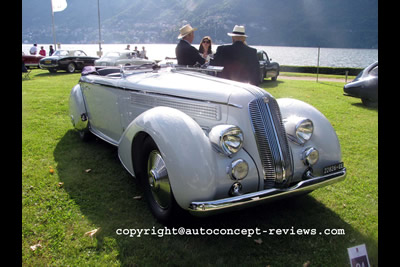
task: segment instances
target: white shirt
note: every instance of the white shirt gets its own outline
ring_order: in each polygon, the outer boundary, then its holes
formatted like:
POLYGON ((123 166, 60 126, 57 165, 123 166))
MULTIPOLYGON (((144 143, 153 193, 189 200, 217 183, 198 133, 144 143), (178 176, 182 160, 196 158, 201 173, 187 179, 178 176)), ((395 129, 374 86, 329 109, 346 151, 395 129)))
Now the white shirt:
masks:
POLYGON ((30 49, 30 54, 32 55, 36 55, 37 53, 37 47, 36 46, 32 46, 30 49))

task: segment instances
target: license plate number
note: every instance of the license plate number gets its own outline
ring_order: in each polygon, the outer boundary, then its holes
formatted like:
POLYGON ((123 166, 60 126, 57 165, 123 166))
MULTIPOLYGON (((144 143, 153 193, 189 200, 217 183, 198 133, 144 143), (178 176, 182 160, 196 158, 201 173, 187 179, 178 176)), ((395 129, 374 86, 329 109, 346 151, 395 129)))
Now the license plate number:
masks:
POLYGON ((323 170, 323 174, 325 175, 342 169, 344 168, 344 164, 345 163, 341 162, 339 163, 325 167, 323 170))
POLYGON ((45 60, 45 64, 51 64, 51 60, 45 60))

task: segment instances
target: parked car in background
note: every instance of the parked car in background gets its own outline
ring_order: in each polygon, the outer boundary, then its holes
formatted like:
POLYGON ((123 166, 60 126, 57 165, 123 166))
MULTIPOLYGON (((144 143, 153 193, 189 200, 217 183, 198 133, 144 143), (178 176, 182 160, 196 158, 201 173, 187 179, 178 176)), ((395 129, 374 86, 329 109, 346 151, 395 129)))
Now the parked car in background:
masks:
POLYGON ((357 75, 353 81, 349 83, 344 86, 344 95, 359 98, 361 98, 362 102, 365 106, 372 107, 378 107, 378 62, 375 62, 367 67, 357 75))
POLYGON ((59 70, 64 70, 70 73, 74 73, 77 70, 82 70, 86 66, 93 66, 95 61, 99 57, 94 57, 88 56, 84 51, 80 50, 56 50, 52 56, 46 57, 40 60, 40 66, 42 69, 46 69, 53 73, 59 70))
POLYGON ((321 187, 343 180, 347 173, 342 161, 340 144, 334 129, 324 115, 307 103, 289 98, 276 99, 270 94, 259 87, 216 77, 202 73, 207 70, 168 65, 160 68, 148 64, 147 68, 143 66, 127 69, 123 67, 98 68, 88 67, 83 71, 79 83, 72 88, 69 102, 71 122, 84 140, 92 134, 117 147, 119 159, 130 174, 138 179, 143 186, 144 196, 153 215, 161 222, 172 220, 177 210, 185 210, 195 215, 204 216, 218 212, 247 207, 273 200, 306 193, 321 187))
POLYGON ((27 68, 33 68, 31 67, 39 68, 39 62, 44 56, 37 54, 39 55, 25 55, 23 51, 22 53, 22 60, 27 68))
POLYGON ((276 62, 272 62, 265 51, 261 50, 258 50, 257 52, 261 70, 260 75, 261 82, 263 82, 265 78, 271 78, 272 81, 276 81, 278 76, 279 76, 280 71, 280 67, 278 63, 276 62))
POLYGON ((126 50, 128 51, 117 51, 109 52, 105 53, 105 55, 99 59, 95 61, 95 66, 120 66, 118 65, 128 66, 133 65, 133 66, 145 64, 150 64, 155 63, 154 61, 138 57, 136 53, 132 51, 126 50))

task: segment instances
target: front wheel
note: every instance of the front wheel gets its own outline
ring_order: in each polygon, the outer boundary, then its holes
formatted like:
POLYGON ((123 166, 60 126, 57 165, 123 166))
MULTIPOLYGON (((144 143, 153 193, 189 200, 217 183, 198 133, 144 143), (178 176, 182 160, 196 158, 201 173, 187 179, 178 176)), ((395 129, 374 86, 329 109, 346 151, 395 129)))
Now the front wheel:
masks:
POLYGON ((370 100, 366 98, 363 98, 361 99, 363 104, 364 105, 368 107, 374 108, 378 107, 378 101, 376 101, 370 100))
POLYGON ((156 219, 163 223, 171 221, 174 211, 180 209, 174 198, 170 184, 167 168, 163 158, 155 142, 149 137, 147 137, 144 142, 143 147, 143 158, 144 160, 141 167, 142 169, 140 176, 140 181, 143 187, 145 198, 152 213, 156 219))

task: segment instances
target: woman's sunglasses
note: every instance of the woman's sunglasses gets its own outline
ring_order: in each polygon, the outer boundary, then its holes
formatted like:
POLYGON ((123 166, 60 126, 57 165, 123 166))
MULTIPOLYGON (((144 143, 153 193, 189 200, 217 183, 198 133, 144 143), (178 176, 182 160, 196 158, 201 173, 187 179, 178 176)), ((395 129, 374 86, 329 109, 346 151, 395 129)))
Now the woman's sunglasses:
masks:
POLYGON ((202 43, 206 43, 210 44, 211 43, 210 40, 203 40, 202 43))

